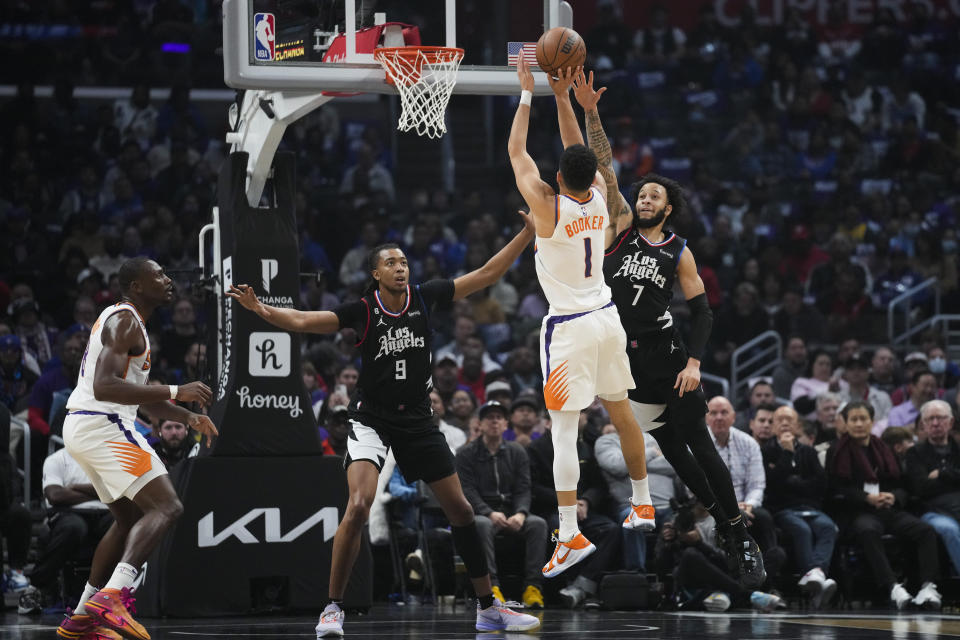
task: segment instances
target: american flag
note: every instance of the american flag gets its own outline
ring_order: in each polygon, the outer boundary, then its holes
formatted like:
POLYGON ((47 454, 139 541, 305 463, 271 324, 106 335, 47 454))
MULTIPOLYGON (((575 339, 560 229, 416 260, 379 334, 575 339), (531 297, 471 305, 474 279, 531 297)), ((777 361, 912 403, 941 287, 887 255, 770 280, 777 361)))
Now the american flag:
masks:
POLYGON ((532 66, 537 66, 536 53, 536 42, 508 42, 507 45, 508 66, 516 66, 518 62, 518 56, 522 53, 526 62, 532 66))

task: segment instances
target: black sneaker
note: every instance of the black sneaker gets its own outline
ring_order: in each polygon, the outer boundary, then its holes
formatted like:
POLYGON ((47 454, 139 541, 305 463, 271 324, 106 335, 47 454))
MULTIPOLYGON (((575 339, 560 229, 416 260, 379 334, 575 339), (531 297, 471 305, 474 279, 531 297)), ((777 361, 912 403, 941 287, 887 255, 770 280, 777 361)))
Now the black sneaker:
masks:
POLYGON ((18 614, 23 615, 38 614, 42 612, 42 605, 41 592, 35 586, 31 586, 24 590, 21 594, 18 601, 18 614))
POLYGON ((762 555, 757 544, 751 537, 742 541, 733 543, 730 548, 735 552, 739 579, 744 588, 755 590, 759 588, 765 583, 767 576, 764 566, 762 555))

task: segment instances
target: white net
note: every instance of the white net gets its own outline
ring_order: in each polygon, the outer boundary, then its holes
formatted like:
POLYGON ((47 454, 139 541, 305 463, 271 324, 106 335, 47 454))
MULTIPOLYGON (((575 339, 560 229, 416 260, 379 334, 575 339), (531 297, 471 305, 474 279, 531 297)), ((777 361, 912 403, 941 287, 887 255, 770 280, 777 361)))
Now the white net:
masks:
POLYGON ((414 129, 418 135, 439 138, 446 132, 444 117, 446 108, 456 81, 458 68, 463 57, 463 50, 454 48, 406 47, 376 49, 375 56, 397 88, 401 101, 401 112, 397 129, 406 132, 414 129))

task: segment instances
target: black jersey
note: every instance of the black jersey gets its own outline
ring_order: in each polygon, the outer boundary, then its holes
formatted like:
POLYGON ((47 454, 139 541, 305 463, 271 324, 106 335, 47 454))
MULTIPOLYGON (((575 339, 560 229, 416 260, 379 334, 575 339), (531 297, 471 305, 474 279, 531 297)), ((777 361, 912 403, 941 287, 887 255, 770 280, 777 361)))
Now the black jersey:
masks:
POLYGON ((617 236, 605 254, 603 270, 606 282, 611 289, 613 299, 628 337, 649 336, 655 334, 672 334, 674 329, 670 308, 677 265, 687 241, 673 233, 668 234, 662 242, 652 244, 632 226, 617 236))
POLYGON ((408 285, 405 307, 395 314, 381 304, 378 290, 358 301, 342 305, 333 310, 339 319, 341 328, 352 327, 358 332, 362 363, 355 401, 371 404, 384 411, 400 411, 423 404, 432 388, 432 360, 429 316, 435 308, 449 306, 453 299, 455 287, 452 280, 434 280, 418 285, 408 285))

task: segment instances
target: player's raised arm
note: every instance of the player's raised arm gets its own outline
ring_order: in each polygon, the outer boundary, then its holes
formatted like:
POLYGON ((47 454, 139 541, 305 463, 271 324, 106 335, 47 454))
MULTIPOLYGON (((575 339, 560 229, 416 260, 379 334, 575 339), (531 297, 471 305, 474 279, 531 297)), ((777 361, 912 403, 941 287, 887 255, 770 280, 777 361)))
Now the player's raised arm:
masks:
POLYGON ((582 73, 582 67, 557 70, 558 79, 554 79, 551 75, 547 74, 548 81, 554 93, 557 105, 558 123, 562 141, 564 148, 577 144, 584 144, 582 133, 571 103, 569 95, 570 90, 576 76, 582 73))
POLYGON ((700 365, 712 327, 713 316, 706 297, 704 284, 698 273, 694 257, 688 248, 683 248, 677 268, 677 278, 691 311, 690 332, 687 342, 689 358, 686 367, 678 375, 674 388, 679 390, 680 397, 686 391, 694 391, 700 384, 700 365))
POLYGON ((340 327, 338 317, 331 311, 302 311, 294 309, 279 308, 267 305, 259 301, 252 287, 244 284, 231 285, 227 295, 236 300, 244 307, 252 311, 271 324, 288 331, 302 332, 323 334, 336 332, 340 327))
POLYGON ((607 88, 593 89, 593 71, 586 77, 582 70, 574 79, 573 85, 575 97, 585 112, 588 145, 596 154, 598 161, 598 171, 606 182, 607 205, 610 221, 606 239, 608 247, 613 239, 630 225, 632 218, 632 207, 620 193, 617 177, 613 168, 612 153, 608 138, 604 132, 596 104, 607 88))
POLYGON ((526 149, 526 143, 529 125, 530 103, 534 86, 534 78, 522 56, 518 60, 517 71, 523 93, 514 118, 508 142, 508 151, 519 191, 529 207, 535 222, 538 236, 552 237, 555 223, 555 193, 551 187, 541 180, 538 168, 526 149))
POLYGON ((524 228, 512 240, 493 256, 481 267, 454 280, 455 287, 454 300, 459 300, 468 296, 478 290, 491 286, 501 278, 516 260, 535 235, 535 227, 532 214, 527 214, 522 211, 517 211, 524 221, 524 228))

